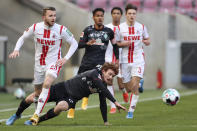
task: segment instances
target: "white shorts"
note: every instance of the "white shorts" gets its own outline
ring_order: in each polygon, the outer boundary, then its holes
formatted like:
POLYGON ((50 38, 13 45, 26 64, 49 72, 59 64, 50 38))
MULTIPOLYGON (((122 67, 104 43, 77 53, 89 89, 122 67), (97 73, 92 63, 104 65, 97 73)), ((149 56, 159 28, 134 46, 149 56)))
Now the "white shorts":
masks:
POLYGON ((121 65, 122 75, 123 83, 126 83, 130 81, 133 76, 137 76, 141 78, 143 78, 144 72, 144 65, 146 64, 140 64, 126 63, 122 63, 121 65))
POLYGON ((56 76, 58 76, 61 69, 61 67, 54 66, 56 65, 54 64, 50 64, 52 65, 48 66, 48 68, 42 70, 38 70, 34 69, 34 79, 33 83, 34 85, 38 85, 43 83, 46 75, 49 74, 56 78, 58 77, 56 76))

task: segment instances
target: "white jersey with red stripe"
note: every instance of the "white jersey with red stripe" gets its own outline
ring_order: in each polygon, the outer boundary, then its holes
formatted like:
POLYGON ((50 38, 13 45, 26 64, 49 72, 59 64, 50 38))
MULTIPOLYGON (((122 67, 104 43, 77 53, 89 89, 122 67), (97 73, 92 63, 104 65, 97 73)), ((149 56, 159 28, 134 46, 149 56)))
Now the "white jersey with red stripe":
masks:
POLYGON ((120 26, 119 38, 117 38, 117 41, 130 41, 133 43, 128 47, 124 47, 122 48, 121 57, 121 63, 126 63, 141 64, 145 63, 144 58, 143 44, 142 40, 145 38, 149 38, 149 35, 145 26, 144 25, 139 23, 140 22, 135 22, 134 26, 127 26, 129 25, 125 22, 123 23, 121 23, 120 26))
MULTIPOLYGON (((42 22, 34 24, 24 32, 23 36, 25 36, 24 39, 33 35, 34 36, 35 48, 35 70, 38 71, 45 71, 49 68, 53 68, 52 67, 48 67, 52 64, 56 63, 57 60, 61 58, 61 51, 62 39, 70 43, 72 43, 71 40, 74 39, 72 34, 66 27, 55 23, 53 26, 49 27, 44 24, 44 22, 42 22)), ((15 50, 19 50, 20 48, 16 47, 15 50)), ((22 42, 20 40, 20 38, 17 43, 18 45, 18 42, 22 42)))
MULTIPOLYGON (((107 62, 111 62, 115 63, 116 62, 116 58, 114 52, 113 51, 113 47, 110 41, 109 40, 110 44, 109 43, 105 54, 105 61, 107 62)), ((106 27, 110 28, 115 32, 113 33, 119 32, 120 29, 119 26, 115 26, 111 23, 109 24, 107 24, 106 27)), ((121 52, 122 48, 119 48, 119 61, 122 61, 120 60, 121 58, 121 52)))

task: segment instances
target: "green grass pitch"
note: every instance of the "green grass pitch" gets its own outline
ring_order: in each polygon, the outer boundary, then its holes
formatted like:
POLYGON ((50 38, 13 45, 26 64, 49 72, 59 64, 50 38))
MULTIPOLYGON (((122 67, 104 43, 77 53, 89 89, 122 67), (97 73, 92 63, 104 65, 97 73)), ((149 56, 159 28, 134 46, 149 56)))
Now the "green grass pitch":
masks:
MULTIPOLYGON (((1 124, 0 127, 0 131, 11 131, 15 130, 20 131, 33 131, 37 130, 44 131, 61 131, 65 130, 74 131, 102 131, 100 130, 109 131, 171 131, 197 131, 197 106, 196 102, 197 98, 197 90, 191 89, 178 89, 179 93, 180 91, 181 98, 178 104, 174 106, 169 106, 164 104, 160 98, 163 90, 147 90, 142 94, 140 94, 140 100, 134 113, 134 119, 126 119, 127 112, 121 111, 121 113, 111 114, 108 113, 108 120, 111 126, 104 126, 100 111, 98 105, 99 103, 97 94, 92 95, 89 99, 89 104, 90 108, 84 111, 80 110, 80 101, 77 105, 77 109, 79 109, 75 113, 75 119, 66 119, 67 112, 62 112, 59 116, 55 118, 41 123, 37 126, 26 126, 22 123, 30 118, 28 116, 32 115, 35 109, 33 105, 23 113, 24 118, 18 120, 11 126, 6 126, 5 123, 6 119, 10 117, 15 112, 20 100, 16 100, 13 95, 9 94, 0 94, 0 120, 1 124)), ((115 92, 116 99, 128 108, 129 104, 122 103, 122 96, 120 92, 115 92)), ((44 112, 54 106, 54 102, 53 104, 48 103, 45 107, 44 112)))

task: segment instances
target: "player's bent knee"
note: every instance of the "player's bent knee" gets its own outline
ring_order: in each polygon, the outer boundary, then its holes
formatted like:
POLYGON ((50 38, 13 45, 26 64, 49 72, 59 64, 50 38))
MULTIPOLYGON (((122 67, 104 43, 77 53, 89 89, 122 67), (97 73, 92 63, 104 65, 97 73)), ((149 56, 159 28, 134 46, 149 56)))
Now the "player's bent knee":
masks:
POLYGON ((35 93, 35 97, 39 97, 40 94, 42 90, 36 90, 35 93))
POLYGON ((68 103, 65 101, 60 101, 57 106, 60 111, 64 111, 68 110, 68 103))

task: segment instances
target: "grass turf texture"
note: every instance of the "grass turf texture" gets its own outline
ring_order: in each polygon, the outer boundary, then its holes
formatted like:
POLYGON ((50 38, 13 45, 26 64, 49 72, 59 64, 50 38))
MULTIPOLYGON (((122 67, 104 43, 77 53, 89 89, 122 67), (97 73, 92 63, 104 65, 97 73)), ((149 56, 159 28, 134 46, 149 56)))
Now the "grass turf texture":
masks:
MULTIPOLYGON (((28 118, 19 119, 11 126, 6 126, 3 120, 9 118, 16 110, 12 109, 8 111, 3 110, 5 109, 16 108, 20 102, 20 100, 16 100, 13 95, 4 94, 0 94, 0 119, 3 121, 0 126, 0 131, 11 131, 15 130, 22 131, 33 130, 31 131, 40 130, 44 130, 51 131, 53 130, 58 131, 62 130, 81 131, 94 131, 102 130, 111 131, 109 130, 117 131, 124 130, 147 131, 182 131, 189 130, 187 131, 197 130, 197 115, 196 111, 197 107, 196 100, 197 92, 196 94, 184 96, 183 94, 189 92, 196 92, 196 90, 183 89, 179 90, 181 97, 180 102, 174 106, 170 106, 163 104, 162 100, 157 98, 161 97, 163 90, 147 90, 142 94, 140 94, 140 101, 137 105, 136 111, 134 113, 134 120, 126 119, 127 112, 120 111, 122 113, 110 114, 108 112, 108 120, 111 126, 104 126, 99 107, 91 108, 85 111, 81 110, 76 111, 74 119, 66 119, 67 112, 63 112, 57 117, 53 119, 40 123, 39 126, 26 126, 23 124, 28 118), (147 100, 152 99, 154 100, 147 100)), ((89 100, 89 106, 99 105, 98 98, 98 94, 91 96, 89 100)), ((30 109, 26 110, 23 114, 23 116, 32 115, 34 111, 34 105, 32 105, 30 109)), ((118 101, 122 102, 122 95, 120 92, 116 92, 116 97, 118 101)), ((51 108, 54 104, 49 104, 45 107, 44 112, 51 108)), ((80 107, 81 102, 77 103, 77 107, 80 107)), ((122 104, 128 108, 129 104, 122 104)))

